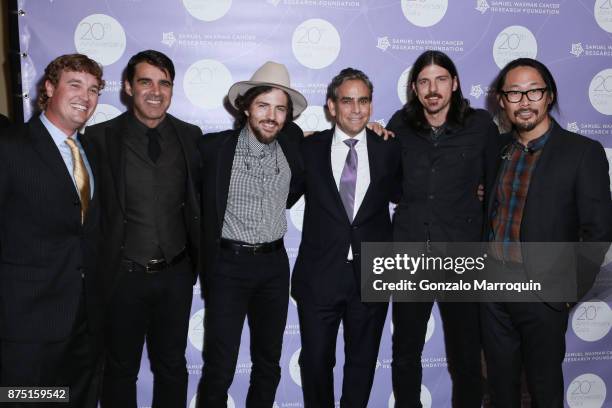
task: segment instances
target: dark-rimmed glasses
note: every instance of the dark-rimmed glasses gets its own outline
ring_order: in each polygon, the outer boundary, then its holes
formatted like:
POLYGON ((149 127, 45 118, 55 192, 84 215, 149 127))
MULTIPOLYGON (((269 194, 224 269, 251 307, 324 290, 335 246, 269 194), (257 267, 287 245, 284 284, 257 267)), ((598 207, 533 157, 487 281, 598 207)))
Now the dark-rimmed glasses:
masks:
POLYGON ((548 87, 544 87, 542 88, 536 88, 525 91, 512 90, 510 91, 503 91, 501 92, 507 101, 511 103, 519 103, 525 95, 529 101, 534 102, 540 101, 543 97, 548 87))

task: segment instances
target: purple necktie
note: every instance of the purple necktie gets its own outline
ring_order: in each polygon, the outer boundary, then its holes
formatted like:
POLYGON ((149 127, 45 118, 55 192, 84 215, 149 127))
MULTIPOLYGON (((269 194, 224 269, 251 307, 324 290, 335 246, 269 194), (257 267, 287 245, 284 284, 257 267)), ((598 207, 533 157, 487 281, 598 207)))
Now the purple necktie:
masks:
POLYGON ((359 141, 354 139, 348 139, 343 142, 350 148, 346 158, 345 165, 342 172, 339 185, 339 193, 349 219, 352 224, 353 218, 357 173, 358 157, 355 148, 355 144, 359 141))

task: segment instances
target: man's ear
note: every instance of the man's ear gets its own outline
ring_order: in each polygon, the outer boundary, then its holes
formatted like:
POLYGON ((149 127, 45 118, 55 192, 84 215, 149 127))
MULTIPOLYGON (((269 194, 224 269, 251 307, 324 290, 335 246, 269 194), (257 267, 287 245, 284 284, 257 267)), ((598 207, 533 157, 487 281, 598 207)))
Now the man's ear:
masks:
POLYGON ((335 118, 336 116, 336 112, 335 105, 332 99, 331 98, 327 100, 327 107, 329 112, 331 116, 335 118))
POLYGON ((133 95, 132 89, 131 85, 127 79, 124 82, 124 89, 127 95, 132 97, 133 95))
POLYGON ((53 96, 53 94, 55 90, 55 86, 48 80, 46 80, 45 83, 45 91, 48 98, 54 97, 53 96))
POLYGON ((548 105, 547 103, 549 110, 550 108, 550 106, 554 103, 555 97, 556 96, 552 93, 551 93, 549 94, 548 95, 548 105))

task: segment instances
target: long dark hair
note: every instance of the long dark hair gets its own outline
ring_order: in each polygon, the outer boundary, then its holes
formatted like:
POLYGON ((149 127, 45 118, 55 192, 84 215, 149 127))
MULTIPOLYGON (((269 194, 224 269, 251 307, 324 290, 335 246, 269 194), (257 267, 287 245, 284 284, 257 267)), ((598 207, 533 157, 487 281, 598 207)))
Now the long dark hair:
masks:
POLYGON ((446 122, 452 125, 463 125, 467 117, 472 111, 468 100, 463 96, 457 70, 452 60, 443 52, 432 50, 428 50, 421 54, 414 63, 411 69, 407 84, 407 101, 403 108, 408 124, 416 128, 423 129, 428 129, 430 126, 425 117, 424 108, 419 100, 417 95, 413 88, 421 71, 430 65, 437 65, 447 70, 451 76, 457 80, 457 89, 452 92, 450 104, 446 122))

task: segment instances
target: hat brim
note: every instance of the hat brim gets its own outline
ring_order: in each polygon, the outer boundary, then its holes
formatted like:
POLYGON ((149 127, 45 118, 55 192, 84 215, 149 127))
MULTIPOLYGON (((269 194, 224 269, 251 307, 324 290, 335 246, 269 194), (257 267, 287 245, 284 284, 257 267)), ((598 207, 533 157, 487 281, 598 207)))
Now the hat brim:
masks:
POLYGON ((278 84, 266 82, 254 81, 240 81, 231 86, 228 92, 228 100, 235 109, 239 108, 235 105, 236 99, 239 95, 244 95, 249 89, 260 86, 268 86, 280 89, 286 92, 292 100, 293 108, 293 118, 295 118, 305 110, 308 105, 306 98, 302 94, 295 90, 278 84))

